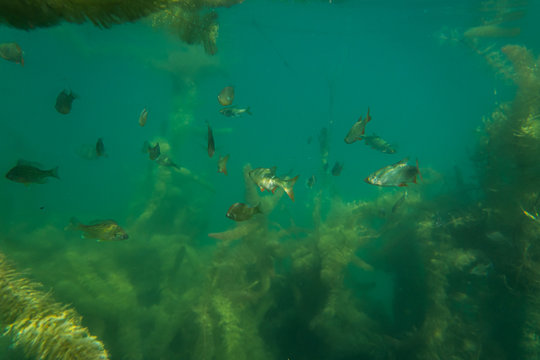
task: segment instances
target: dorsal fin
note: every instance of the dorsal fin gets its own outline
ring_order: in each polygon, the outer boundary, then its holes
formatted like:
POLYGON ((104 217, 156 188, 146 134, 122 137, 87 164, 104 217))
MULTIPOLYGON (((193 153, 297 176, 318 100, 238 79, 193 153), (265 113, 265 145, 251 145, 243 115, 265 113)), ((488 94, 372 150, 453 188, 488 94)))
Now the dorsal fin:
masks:
POLYGON ((41 168, 42 166, 40 163, 36 162, 28 161, 23 159, 19 159, 17 163, 17 166, 29 166, 41 168))

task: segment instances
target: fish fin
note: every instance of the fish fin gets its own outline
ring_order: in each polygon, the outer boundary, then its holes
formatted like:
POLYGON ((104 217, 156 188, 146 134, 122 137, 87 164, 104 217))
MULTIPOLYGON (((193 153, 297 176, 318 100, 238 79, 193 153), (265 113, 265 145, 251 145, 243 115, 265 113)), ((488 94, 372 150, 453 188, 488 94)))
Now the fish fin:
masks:
MULTIPOLYGON (((418 174, 420 178, 420 180, 424 181, 423 180, 423 177, 419 169, 419 166, 418 159, 416 159, 416 167, 418 174)), ((416 176, 415 179, 416 181, 416 176)))
MULTIPOLYGON (((400 187, 405 187, 408 185, 405 183, 401 183, 397 186, 400 187)), ((414 182, 416 183, 416 178, 414 182)))
POLYGON ((150 149, 150 143, 148 141, 144 141, 143 146, 141 150, 144 153, 148 153, 150 149))
POLYGON ((275 175, 277 167, 278 166, 274 166, 270 168, 271 174, 271 175, 275 175))
POLYGON ((261 202, 259 202, 254 208, 256 213, 261 213, 261 214, 263 213, 261 209, 261 202))
POLYGON ((366 123, 368 123, 371 119, 370 113, 370 109, 368 106, 368 109, 366 117, 366 123))
POLYGON ((252 115, 252 113, 249 106, 246 108, 246 113, 250 115, 252 115))
POLYGON ((50 175, 55 178, 60 179, 58 173, 59 166, 58 168, 58 166, 50 170, 49 171, 50 175))
POLYGON ((39 168, 41 168, 43 167, 42 164, 38 163, 39 162, 28 161, 23 159, 19 159, 17 162, 17 166, 31 166, 39 168))
POLYGON ((230 156, 230 154, 227 154, 224 158, 224 164, 225 162, 223 172, 225 175, 228 175, 227 167, 227 163, 230 156))
POLYGON ((259 187, 261 192, 264 192, 264 188, 263 187, 259 187))
POLYGON ((24 67, 24 58, 21 57, 21 66, 24 67))
POLYGON ((402 164, 407 164, 409 160, 409 157, 405 157, 405 158, 396 163, 395 165, 402 164))
POLYGON ((294 185, 297 181, 299 177, 299 175, 298 175, 294 177, 294 178, 286 180, 282 186, 285 191, 287 194, 291 199, 294 203, 294 196, 293 187, 294 185))

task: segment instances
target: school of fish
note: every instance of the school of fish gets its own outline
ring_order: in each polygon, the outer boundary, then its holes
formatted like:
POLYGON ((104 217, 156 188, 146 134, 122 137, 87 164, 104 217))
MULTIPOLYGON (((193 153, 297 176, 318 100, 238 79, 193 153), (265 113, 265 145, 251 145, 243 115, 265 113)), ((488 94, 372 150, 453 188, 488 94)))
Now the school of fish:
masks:
MULTIPOLYGON (((408 165, 409 158, 405 158, 397 162, 383 167, 368 175, 364 180, 368 184, 384 187, 402 187, 416 182, 421 175, 417 160, 415 165, 408 165)), ((276 165, 269 168, 259 167, 249 171, 249 179, 262 191, 267 191, 273 194, 278 189, 282 189, 294 203, 295 197, 293 188, 300 175, 292 177, 276 175, 276 165)), ((46 170, 39 164, 20 159, 4 176, 9 180, 27 185, 46 183, 49 178, 60 179, 58 175, 58 167, 46 170)), ((115 241, 129 239, 127 232, 113 220, 95 221, 87 225, 73 219, 66 229, 82 231, 83 237, 104 241, 115 241)), ((372 119, 369 106, 365 117, 360 116, 347 133, 344 140, 348 145, 362 140, 369 147, 382 153, 393 154, 397 151, 396 147, 377 135, 365 135, 366 128, 372 119)), ((224 107, 218 110, 224 116, 234 118, 252 114, 250 107, 241 107, 233 105, 235 98, 235 87, 226 85, 217 96, 219 104, 224 107)), ((248 221, 258 214, 263 214, 259 203, 253 206, 237 201, 226 211, 226 217, 234 221, 248 221)), ((153 145, 146 140, 143 146, 143 152, 148 154, 149 159, 161 166, 181 170, 179 166, 166 154, 162 154, 158 141, 153 145)), ((23 51, 16 42, 0 43, 0 57, 8 61, 24 66, 23 51)), ((79 97, 71 90, 64 89, 58 95, 54 106, 58 113, 65 115, 71 113, 73 101, 79 97)), ((107 156, 103 139, 98 137, 95 147, 85 146, 79 153, 83 158, 94 159, 107 156)), ((321 156, 324 171, 328 172, 329 136, 327 129, 323 128, 319 136, 321 156)), ((207 153, 211 159, 216 151, 215 139, 213 130, 207 120, 207 153)), ((217 164, 217 172, 228 176, 227 164, 231 154, 220 155, 217 164)), ((145 127, 148 119, 148 111, 145 106, 137 119, 140 127, 145 127)), ((336 161, 330 172, 334 176, 340 176, 344 166, 344 162, 336 161)), ((313 175, 306 180, 306 187, 311 189, 317 185, 317 178, 313 175)), ((406 191, 391 210, 393 214, 407 198, 406 191)), ((307 143, 310 144, 312 137, 310 136, 307 143)))

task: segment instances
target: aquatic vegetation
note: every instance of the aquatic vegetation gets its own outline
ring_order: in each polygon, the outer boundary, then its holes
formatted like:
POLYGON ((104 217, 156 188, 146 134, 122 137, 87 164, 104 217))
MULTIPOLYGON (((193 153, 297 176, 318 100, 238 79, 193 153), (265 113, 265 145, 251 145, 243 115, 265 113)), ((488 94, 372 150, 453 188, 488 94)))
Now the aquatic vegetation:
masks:
POLYGON ((0 254, 0 306, 2 310, 0 315, 1 323, 7 325, 5 334, 13 339, 14 346, 22 348, 28 356, 45 360, 68 359, 108 360, 108 355, 102 343, 95 337, 89 334, 88 329, 81 325, 81 318, 74 310, 53 301, 51 295, 39 289, 40 285, 24 278, 15 271, 3 254, 0 254))
POLYGON ((14 27, 27 30, 39 27, 46 27, 56 25, 62 21, 66 21, 76 23, 82 23, 89 20, 97 26, 106 28, 119 23, 134 21, 151 13, 163 7, 168 1, 166 0, 152 0, 118 1, 109 0, 89 1, 82 0, 73 2, 67 2, 59 0, 49 1, 45 7, 40 1, 27 1, 23 2, 10 0, 4 0, 0 2, 0 21, 14 27))

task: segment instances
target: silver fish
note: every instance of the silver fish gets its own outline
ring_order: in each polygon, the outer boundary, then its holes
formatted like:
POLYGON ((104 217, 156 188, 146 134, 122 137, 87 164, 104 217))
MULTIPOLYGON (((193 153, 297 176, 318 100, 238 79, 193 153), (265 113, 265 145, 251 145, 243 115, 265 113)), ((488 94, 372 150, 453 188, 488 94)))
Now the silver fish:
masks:
POLYGON ((396 163, 385 167, 384 167, 371 174, 363 180, 366 182, 373 185, 390 187, 397 186, 401 187, 403 186, 407 186, 407 183, 417 183, 417 176, 421 176, 418 165, 418 161, 416 161, 416 166, 408 165, 408 157, 396 163))

